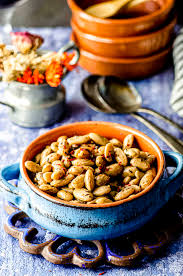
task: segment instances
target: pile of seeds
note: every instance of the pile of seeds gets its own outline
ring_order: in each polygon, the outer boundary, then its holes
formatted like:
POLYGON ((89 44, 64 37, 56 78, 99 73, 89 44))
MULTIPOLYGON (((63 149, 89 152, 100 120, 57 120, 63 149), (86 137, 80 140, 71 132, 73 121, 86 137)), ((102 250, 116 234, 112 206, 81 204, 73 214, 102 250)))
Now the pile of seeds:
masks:
POLYGON ((109 203, 127 198, 147 188, 152 182, 156 175, 156 170, 153 164, 155 163, 156 157, 148 152, 144 152, 134 146, 134 137, 131 133, 125 137, 123 143, 115 138, 110 140, 95 133, 90 133, 86 135, 69 137, 65 136, 59 137, 57 141, 48 146, 40 153, 35 156, 34 161, 26 161, 25 166, 30 173, 31 180, 38 186, 40 190, 66 201, 93 204, 104 204, 109 203))

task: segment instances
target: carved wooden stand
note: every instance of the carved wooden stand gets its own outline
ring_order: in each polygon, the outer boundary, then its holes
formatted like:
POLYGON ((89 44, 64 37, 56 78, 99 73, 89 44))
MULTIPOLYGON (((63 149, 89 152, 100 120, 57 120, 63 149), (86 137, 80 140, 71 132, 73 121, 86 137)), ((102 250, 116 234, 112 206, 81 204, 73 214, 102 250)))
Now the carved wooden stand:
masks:
POLYGON ((183 199, 178 192, 175 197, 160 211, 152 221, 139 230, 119 238, 105 241, 93 241, 87 242, 87 247, 84 241, 68 239, 57 235, 45 242, 36 244, 32 242, 38 232, 37 227, 23 227, 23 221, 27 215, 10 203, 5 204, 5 209, 8 214, 8 216, 4 226, 6 232, 15 238, 19 240, 19 244, 21 249, 31 254, 41 254, 46 260, 55 264, 73 264, 83 268, 91 268, 102 263, 109 263, 118 266, 131 266, 141 258, 148 254, 154 254, 179 234, 183 231, 183 199), (97 256, 85 257, 85 251, 91 250, 91 246, 95 246, 97 249, 97 256), (58 248, 66 243, 65 253, 59 253, 58 248), (127 252, 125 254, 118 253, 122 250, 127 252), (71 249, 68 253, 68 245, 71 249), (20 226, 16 226, 18 221, 20 226), (68 243, 72 243, 72 247, 68 243), (85 248, 82 250, 82 245, 85 248))

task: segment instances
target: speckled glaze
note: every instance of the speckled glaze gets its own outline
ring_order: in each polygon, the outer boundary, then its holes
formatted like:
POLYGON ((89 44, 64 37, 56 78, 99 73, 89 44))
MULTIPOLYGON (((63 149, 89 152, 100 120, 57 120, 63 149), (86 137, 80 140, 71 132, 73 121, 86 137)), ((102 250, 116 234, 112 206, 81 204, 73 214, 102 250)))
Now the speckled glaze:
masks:
POLYGON ((30 218, 43 227, 53 232, 66 237, 88 240, 113 238, 130 232, 140 227, 152 218, 156 213, 174 194, 181 185, 183 178, 183 156, 179 154, 171 152, 164 152, 167 166, 176 166, 174 173, 169 178, 163 179, 163 173, 165 164, 163 155, 160 149, 149 137, 138 131, 128 127, 119 124, 99 122, 85 122, 83 123, 77 123, 60 127, 40 136, 30 144, 24 153, 22 160, 20 164, 20 169, 18 163, 4 168, 1 172, 1 184, 0 189, 7 200, 13 203, 27 214, 30 218), (24 166, 25 159, 27 160, 47 144, 59 137, 61 135, 85 134, 92 130, 108 137, 122 138, 128 133, 133 133, 140 147, 144 150, 148 150, 156 155, 157 159, 157 175, 153 182, 147 189, 133 196, 132 198, 104 205, 90 205, 67 203, 61 200, 55 198, 39 190, 31 181, 28 176, 24 166), (7 181, 13 179, 20 179, 16 188, 7 181))

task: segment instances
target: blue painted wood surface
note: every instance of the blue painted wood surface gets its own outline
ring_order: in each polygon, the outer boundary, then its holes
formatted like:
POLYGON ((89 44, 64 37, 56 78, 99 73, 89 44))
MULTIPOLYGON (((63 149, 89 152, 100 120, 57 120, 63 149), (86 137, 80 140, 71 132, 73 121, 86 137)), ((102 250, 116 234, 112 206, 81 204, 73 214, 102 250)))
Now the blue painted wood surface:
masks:
MULTIPOLYGON (((132 269, 111 267, 110 265, 102 266, 95 270, 83 270, 75 267, 54 265, 48 262, 41 257, 31 255, 22 251, 19 247, 17 240, 7 235, 3 229, 3 221, 5 216, 2 205, 2 201, 0 201, 0 276, 48 276, 95 276, 106 270, 105 276, 147 276, 179 276, 183 275, 183 236, 174 242, 165 250, 165 254, 159 258, 144 259, 141 266, 132 269)), ((128 115, 109 115, 95 112, 89 108, 81 97, 80 88, 80 82, 89 74, 80 67, 78 70, 71 73, 64 81, 67 91, 67 108, 65 116, 61 122, 51 127, 52 128, 60 125, 77 121, 91 120, 108 121, 121 123, 139 129, 156 141, 163 150, 170 150, 157 136, 140 123, 128 115)), ((7 115, 8 109, 0 105, 0 145, 1 167, 19 161, 21 154, 29 143, 39 135, 47 131, 50 128, 34 129, 24 129, 12 124, 9 120, 7 115)), ((169 104, 169 100, 173 82, 173 72, 172 68, 168 68, 163 72, 151 78, 141 81, 133 82, 142 96, 144 106, 153 108, 161 112, 183 125, 183 119, 176 115, 172 110, 169 104)), ((44 49, 50 49, 57 50, 68 41, 70 33, 70 28, 59 28, 51 29, 46 28, 42 29, 29 29, 35 33, 39 33, 44 36, 45 40, 44 49)), ((183 140, 183 136, 178 131, 157 119, 147 115, 147 117, 160 126, 167 129, 171 133, 183 140)), ((0 85, 0 97, 2 97, 4 84, 0 85)))

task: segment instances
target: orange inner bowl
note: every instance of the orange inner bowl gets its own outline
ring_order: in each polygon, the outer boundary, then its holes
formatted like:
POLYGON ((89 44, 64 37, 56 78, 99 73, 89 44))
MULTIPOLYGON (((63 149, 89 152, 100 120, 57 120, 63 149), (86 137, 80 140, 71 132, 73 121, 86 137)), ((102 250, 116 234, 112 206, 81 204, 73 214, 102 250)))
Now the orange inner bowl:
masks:
POLYGON ((23 155, 21 163, 21 173, 23 177, 26 182, 35 192, 39 194, 43 197, 49 200, 57 203, 76 206, 95 207, 95 208, 102 207, 102 208, 115 206, 131 200, 136 198, 142 195, 150 190, 161 177, 164 169, 164 156, 161 150, 157 144, 150 138, 141 132, 130 127, 119 124, 107 122, 81 122, 62 126, 54 129, 42 135, 37 138, 28 146, 23 155), (68 136, 83 135, 91 132, 95 132, 105 137, 110 138, 116 138, 122 141, 126 135, 131 133, 135 136, 137 144, 141 150, 150 152, 150 153, 155 155, 157 159, 157 174, 155 178, 148 188, 130 198, 124 199, 120 201, 115 202, 103 205, 104 204, 90 204, 90 206, 86 206, 86 204, 74 203, 69 203, 54 197, 46 193, 41 191, 31 180, 25 167, 24 163, 28 160, 32 160, 35 155, 43 150, 46 145, 50 145, 54 141, 56 141, 59 136, 64 135, 68 136))

